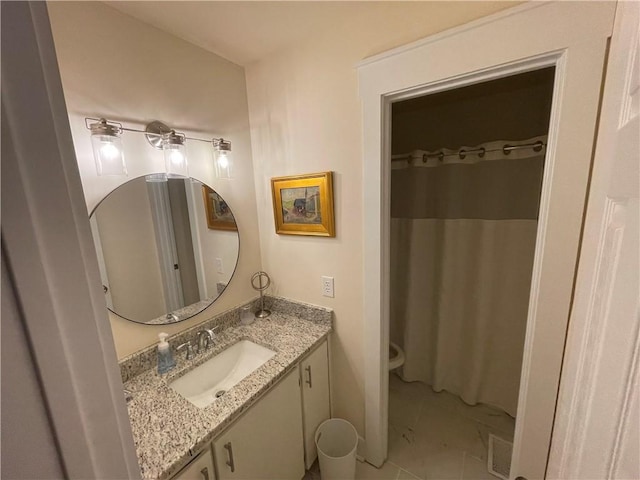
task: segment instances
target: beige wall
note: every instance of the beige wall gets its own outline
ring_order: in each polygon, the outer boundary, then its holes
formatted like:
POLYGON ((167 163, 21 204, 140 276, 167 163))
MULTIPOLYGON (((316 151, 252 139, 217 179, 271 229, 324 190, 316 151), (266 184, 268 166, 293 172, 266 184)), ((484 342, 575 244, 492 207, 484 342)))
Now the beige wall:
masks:
POLYGON ((367 202, 363 199, 361 107, 357 89, 356 63, 363 58, 509 7, 515 3, 463 2, 407 2, 400 4, 372 4, 368 15, 363 15, 357 23, 346 23, 337 18, 334 28, 321 37, 309 40, 247 67, 247 80, 255 177, 263 268, 272 276, 275 294, 333 308, 335 312, 335 331, 332 354, 334 415, 350 420, 364 434, 363 324, 362 257, 362 214, 367 202), (269 177, 324 171, 335 171, 336 239, 275 235, 269 177), (321 275, 335 276, 335 299, 321 296, 321 275))
POLYGON ((89 132, 84 127, 84 116, 102 116, 122 122, 127 126, 141 129, 149 121, 157 119, 193 136, 208 138, 222 136, 232 141, 235 161, 233 180, 219 181, 214 178, 210 147, 203 142, 189 142, 187 146, 190 174, 211 186, 227 200, 238 220, 242 249, 236 276, 220 299, 211 307, 192 319, 172 326, 161 327, 135 324, 113 316, 111 320, 118 358, 156 342, 159 331, 175 333, 256 296, 249 283, 251 274, 260 268, 260 257, 244 72, 242 68, 202 49, 131 18, 99 2, 50 2, 48 6, 71 127, 88 209, 92 209, 103 196, 128 179, 154 172, 165 171, 161 152, 151 148, 140 134, 124 133, 123 138, 129 177, 97 177, 91 149, 89 132))
MULTIPOLYGON (((204 201, 195 201, 195 208, 199 239, 203 252, 209 252, 203 256, 205 280, 207 289, 207 298, 214 297, 218 294, 217 286, 217 282, 228 283, 234 270, 238 256, 239 242, 237 232, 233 231, 229 231, 209 229, 207 224, 204 201), (224 273, 218 273, 216 262, 217 257, 222 260, 224 273)), ((203 197, 200 190, 194 186, 194 197, 199 200, 203 197)), ((245 253, 243 243, 243 254, 245 253)))

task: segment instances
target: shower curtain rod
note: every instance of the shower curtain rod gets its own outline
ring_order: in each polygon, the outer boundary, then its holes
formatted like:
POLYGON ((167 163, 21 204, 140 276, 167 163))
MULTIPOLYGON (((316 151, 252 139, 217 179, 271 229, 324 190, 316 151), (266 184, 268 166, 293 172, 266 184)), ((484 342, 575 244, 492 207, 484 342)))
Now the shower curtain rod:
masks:
POLYGON ((392 158, 392 162, 397 161, 409 160, 409 164, 415 159, 422 158, 423 163, 426 163, 429 158, 437 158, 441 161, 448 157, 458 157, 463 160, 468 154, 477 154, 481 159, 487 153, 501 151, 507 156, 511 151, 529 148, 533 148, 534 151, 539 152, 547 145, 541 141, 536 141, 538 142, 518 145, 505 144, 502 148, 490 149, 488 150, 483 147, 469 150, 461 149, 458 153, 446 154, 442 152, 430 154, 424 154, 421 156, 417 156, 410 154, 406 154, 396 158, 392 158))

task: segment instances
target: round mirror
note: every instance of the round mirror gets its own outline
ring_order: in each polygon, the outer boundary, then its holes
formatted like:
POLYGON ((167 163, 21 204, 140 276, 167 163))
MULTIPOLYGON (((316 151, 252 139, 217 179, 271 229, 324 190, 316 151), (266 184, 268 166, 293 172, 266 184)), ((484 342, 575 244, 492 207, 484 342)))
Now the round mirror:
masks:
POLYGON ((184 320, 202 311, 217 299, 230 281, 236 268, 239 251, 239 238, 235 219, 228 204, 210 187, 195 179, 154 174, 134 179, 117 188, 102 200, 90 215, 90 219, 107 305, 112 312, 131 321, 147 324, 166 324, 184 320))

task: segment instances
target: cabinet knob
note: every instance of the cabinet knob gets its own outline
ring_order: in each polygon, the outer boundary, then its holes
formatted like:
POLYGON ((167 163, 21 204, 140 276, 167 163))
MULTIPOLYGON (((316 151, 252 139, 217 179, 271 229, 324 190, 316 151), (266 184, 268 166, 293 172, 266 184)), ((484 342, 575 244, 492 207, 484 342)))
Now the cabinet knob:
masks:
POLYGON ((231 442, 229 442, 224 445, 224 447, 227 451, 228 455, 228 459, 226 463, 229 466, 232 473, 236 470, 235 469, 233 454, 232 446, 231 442))
POLYGON ((310 365, 305 368, 306 372, 307 370, 308 377, 306 381, 305 381, 309 386, 309 388, 312 388, 312 380, 311 367, 310 365))

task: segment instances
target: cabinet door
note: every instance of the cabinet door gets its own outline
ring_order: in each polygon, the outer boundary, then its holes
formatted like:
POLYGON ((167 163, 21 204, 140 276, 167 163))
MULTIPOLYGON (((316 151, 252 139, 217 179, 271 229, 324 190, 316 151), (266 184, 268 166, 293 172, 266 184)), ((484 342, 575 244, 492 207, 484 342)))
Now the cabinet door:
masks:
POLYGON ((213 461, 210 448, 207 448, 193 460, 186 467, 173 477, 173 480, 216 480, 214 472, 213 461))
POLYGON ((254 405, 235 423, 213 443, 218 476, 219 480, 231 479, 264 480, 300 480, 304 475, 302 417, 298 370, 294 369, 277 385, 254 405))
POLYGON ((330 417, 328 354, 327 342, 325 341, 310 355, 301 363, 302 386, 305 452, 305 465, 308 470, 318 456, 315 444, 315 433, 319 425, 330 417))

